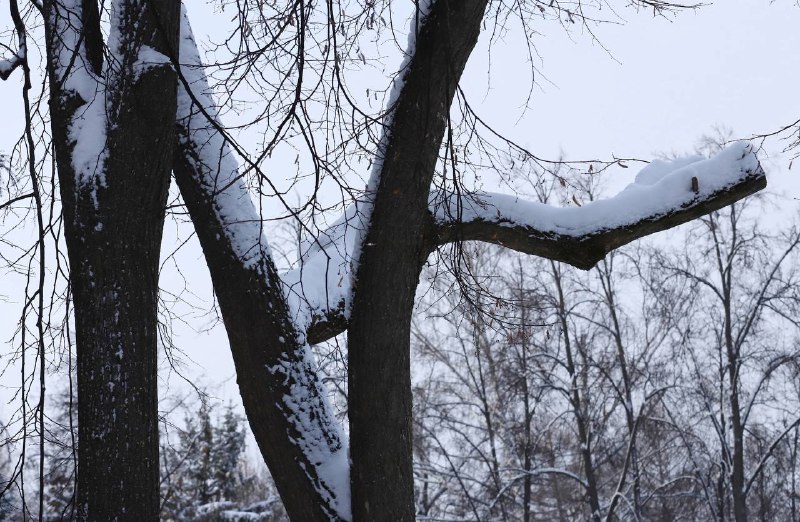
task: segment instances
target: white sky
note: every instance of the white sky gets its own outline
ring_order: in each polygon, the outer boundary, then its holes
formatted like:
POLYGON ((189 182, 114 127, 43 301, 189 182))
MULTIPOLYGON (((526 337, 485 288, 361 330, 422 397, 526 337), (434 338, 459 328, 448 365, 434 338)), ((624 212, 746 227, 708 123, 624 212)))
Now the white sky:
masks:
MULTIPOLYGON (((486 45, 478 47, 472 57, 462 84, 485 119, 541 156, 556 159, 563 150, 570 158, 651 157, 656 153, 690 151, 699 137, 717 126, 730 127, 738 138, 771 131, 800 117, 800 9, 793 0, 725 0, 669 19, 653 18, 651 11, 619 8, 628 23, 605 25, 594 30, 602 46, 577 27, 569 34, 551 23, 535 41, 541 60, 535 64, 548 80, 539 80, 531 103, 522 120, 518 119, 527 94, 526 58, 516 34, 508 34, 506 41, 495 47, 488 84, 486 45)), ((176 342, 195 362, 184 369, 193 382, 211 384, 226 381, 212 391, 225 399, 236 397, 236 386, 223 328, 197 333, 193 329, 209 325, 208 317, 190 318, 188 327, 176 323, 176 342)), ((0 82, 0 151, 9 152, 22 130, 19 73, 14 81, 0 82)), ((194 242, 180 253, 179 261, 201 306, 208 310, 211 305, 211 288, 200 249, 194 242)), ((800 164, 788 172, 789 158, 779 155, 780 143, 768 143, 769 158, 762 158, 772 186, 795 197, 800 190, 800 164)), ((2 275, 0 291, 10 302, 0 304, 0 342, 5 343, 13 335, 20 307, 19 278, 2 275)), ((219 27, 219 15, 211 15, 200 3, 189 6, 199 41, 219 27)), ((12 388, 19 384, 16 371, 0 377, 0 385, 12 388)), ((171 251, 175 226, 167 223, 164 252, 171 251)), ((626 181, 638 170, 634 168, 610 174, 626 181)), ((784 213, 797 212, 796 201, 788 199, 784 213)), ((0 24, 6 25, 7 13, 0 13, 0 24)), ((173 378, 170 386, 185 389, 173 378)), ((173 288, 181 286, 173 280, 165 283, 173 288)))

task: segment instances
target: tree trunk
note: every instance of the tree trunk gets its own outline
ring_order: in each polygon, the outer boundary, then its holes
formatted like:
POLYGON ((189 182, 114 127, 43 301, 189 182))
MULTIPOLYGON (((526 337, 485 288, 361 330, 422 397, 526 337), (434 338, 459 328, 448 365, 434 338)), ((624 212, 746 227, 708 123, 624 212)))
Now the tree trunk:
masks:
MULTIPOLYGON (((51 66, 52 119, 75 312, 79 427, 77 497, 78 517, 82 520, 105 520, 156 521, 159 516, 158 424, 157 407, 157 304, 159 257, 171 167, 176 99, 176 76, 169 67, 154 67, 145 72, 133 70, 140 46, 147 45, 164 54, 177 45, 179 3, 173 0, 149 7, 121 2, 114 7, 120 13, 119 48, 127 62, 117 63, 104 91, 98 92, 110 109, 101 123, 105 124, 105 159, 100 156, 88 183, 75 172, 76 153, 70 127, 87 101, 74 92, 67 92, 51 66)), ((99 20, 94 2, 83 2, 82 22, 86 28, 86 54, 90 57, 95 74, 100 74, 100 57, 96 52, 99 35, 99 20)), ((48 60, 53 61, 53 42, 61 37, 48 28, 48 60)), ((47 12, 65 8, 46 3, 47 12)))
POLYGON ((744 428, 741 417, 741 408, 739 400, 739 375, 740 357, 738 351, 738 347, 734 344, 732 335, 731 298, 730 280, 728 279, 724 288, 725 336, 731 417, 730 421, 733 440, 733 448, 731 476, 731 484, 733 500, 734 519, 738 522, 746 522, 748 517, 746 501, 744 460, 744 428))
POLYGON ((570 376, 571 387, 571 394, 569 398, 576 422, 584 471, 586 479, 586 497, 591 512, 589 518, 594 522, 602 521, 598 488, 592 451, 592 433, 586 415, 589 409, 580 396, 585 387, 578 384, 578 370, 574 362, 574 356, 571 344, 569 325, 567 321, 567 309, 560 270, 555 263, 551 261, 550 265, 557 291, 557 311, 564 342, 567 372, 570 376))
POLYGON ((434 225, 428 209, 428 197, 453 97, 468 57, 477 41, 487 0, 468 0, 457 2, 439 0, 433 5, 418 34, 416 51, 403 78, 405 84, 396 104, 385 148, 379 151, 382 160, 369 228, 362 245, 348 336, 349 413, 351 441, 351 483, 353 516, 356 521, 381 520, 412 521, 415 517, 412 464, 412 435, 410 361, 410 321, 420 269, 434 246, 434 225))

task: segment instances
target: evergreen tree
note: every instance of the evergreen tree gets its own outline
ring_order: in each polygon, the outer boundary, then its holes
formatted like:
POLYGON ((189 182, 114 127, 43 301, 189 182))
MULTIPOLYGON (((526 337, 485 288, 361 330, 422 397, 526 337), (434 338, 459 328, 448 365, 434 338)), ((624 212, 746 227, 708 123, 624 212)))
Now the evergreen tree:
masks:
POLYGON ((75 493, 77 441, 77 420, 73 410, 73 402, 68 393, 62 393, 58 398, 58 402, 54 407, 55 417, 49 427, 47 434, 45 461, 45 475, 44 508, 43 519, 49 521, 68 521, 76 519, 75 493))
POLYGON ((247 471, 247 464, 244 460, 245 436, 243 418, 237 414, 232 406, 228 406, 222 416, 215 415, 214 405, 204 400, 196 414, 187 412, 184 421, 184 428, 177 435, 174 445, 169 445, 169 437, 162 434, 162 492, 162 520, 207 522, 245 520, 252 521, 272 521, 285 520, 285 514, 270 481, 247 471))
POLYGON ((220 425, 214 427, 214 433, 212 453, 212 460, 214 487, 213 489, 217 500, 241 500, 236 496, 243 479, 240 472, 240 464, 245 446, 245 434, 243 428, 243 419, 233 411, 232 406, 228 406, 220 425))

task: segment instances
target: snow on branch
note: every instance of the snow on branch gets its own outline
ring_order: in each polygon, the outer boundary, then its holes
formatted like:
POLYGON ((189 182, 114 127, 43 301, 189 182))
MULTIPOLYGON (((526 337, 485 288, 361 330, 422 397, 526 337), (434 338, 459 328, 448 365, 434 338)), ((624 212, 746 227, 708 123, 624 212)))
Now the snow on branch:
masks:
POLYGON ((473 194, 459 201, 446 198, 447 204, 434 210, 439 231, 438 244, 461 240, 479 240, 504 246, 519 251, 566 263, 582 269, 590 269, 609 252, 642 237, 682 224, 731 204, 766 187, 766 178, 751 144, 747 142, 736 142, 712 158, 702 159, 697 156, 670 161, 655 160, 640 172, 633 183, 613 197, 588 203, 581 207, 556 207, 507 195, 487 193, 473 194))
MULTIPOLYGON (((10 5, 10 13, 18 40, 18 49, 10 58, 0 59, 0 80, 6 81, 17 67, 24 66, 27 55, 27 37, 25 25, 20 14, 16 0, 11 0, 10 5)), ((30 89, 30 84, 29 75, 25 73, 25 89, 30 89)), ((0 47, 5 48, 6 51, 11 51, 11 48, 1 43, 0 47)))
POLYGON ((22 49, 10 58, 4 59, 0 59, 0 80, 7 80, 15 69, 23 64, 25 57, 24 49, 22 49))
POLYGON ((352 296, 352 277, 356 265, 354 261, 359 244, 367 228, 368 214, 372 202, 367 200, 355 203, 346 208, 342 216, 327 229, 321 232, 315 241, 300 245, 302 256, 296 268, 285 273, 281 277, 292 315, 299 328, 306 332, 309 342, 313 344, 336 335, 345 329, 352 296))
MULTIPOLYGON (((764 188, 767 181, 752 146, 748 142, 737 142, 710 159, 694 156, 670 161, 654 160, 638 174, 635 181, 614 197, 585 204, 581 207, 556 207, 503 194, 477 193, 463 196, 432 194, 430 210, 437 225, 436 245, 465 240, 484 241, 568 264, 583 269, 590 269, 609 252, 642 237, 676 226, 729 205, 764 188)), ((305 327, 310 344, 322 342, 347 328, 347 304, 350 300, 354 245, 364 227, 364 217, 359 212, 362 204, 354 204, 346 210, 344 216, 321 234, 318 242, 306 249, 298 267, 282 275, 292 310, 301 328, 305 327)))
POLYGON ((212 97, 212 93, 183 5, 180 47, 180 72, 185 85, 180 85, 178 90, 177 123, 179 130, 179 138, 184 154, 192 164, 198 182, 202 185, 203 191, 213 199, 217 218, 237 258, 247 267, 257 267, 270 258, 269 244, 262 233, 262 219, 251 198, 244 179, 240 175, 238 163, 224 136, 219 130, 218 111, 212 97))

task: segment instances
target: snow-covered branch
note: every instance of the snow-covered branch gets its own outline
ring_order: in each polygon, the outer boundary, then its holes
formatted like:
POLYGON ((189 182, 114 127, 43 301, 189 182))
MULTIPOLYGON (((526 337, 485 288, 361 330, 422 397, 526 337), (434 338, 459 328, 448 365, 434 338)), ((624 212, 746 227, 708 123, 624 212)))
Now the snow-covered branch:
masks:
MULTIPOLYGON (((13 71, 18 67, 24 67, 27 54, 27 35, 26 28, 21 16, 18 5, 17 0, 10 0, 10 13, 18 39, 18 48, 16 52, 13 52, 10 58, 0 59, 0 80, 4 81, 8 79, 13 71)), ((29 76, 26 72, 25 87, 26 89, 30 88, 29 76)), ((2 45, 6 50, 11 51, 9 47, 2 45)))
POLYGON ((4 59, 0 59, 0 80, 7 80, 15 69, 23 64, 25 57, 24 49, 14 53, 12 57, 4 59))
POLYGON ((501 194, 481 193, 471 195, 459 201, 445 197, 446 206, 433 209, 439 230, 438 244, 461 240, 478 240, 505 246, 524 253, 533 254, 585 269, 591 268, 610 251, 647 235, 676 226, 721 208, 763 189, 766 185, 766 178, 751 145, 746 142, 736 142, 709 160, 692 157, 669 162, 656 160, 638 174, 635 182, 613 197, 588 203, 580 207, 560 208, 501 194))
POLYGON ((293 320, 262 229, 262 219, 240 174, 238 164, 230 145, 219 124, 218 114, 185 10, 182 15, 177 116, 178 146, 174 170, 177 182, 203 248, 227 330, 245 408, 257 442, 271 469, 287 510, 293 518, 305 520, 334 520, 350 518, 349 467, 346 441, 326 399, 313 353, 293 320))
MULTIPOLYGON (((721 208, 763 189, 766 185, 766 178, 751 144, 738 141, 709 160, 697 156, 671 161, 655 160, 641 171, 634 182, 614 197, 588 203, 581 207, 557 207, 502 194, 476 193, 457 198, 453 195, 431 194, 430 211, 437 222, 437 245, 464 240, 485 241, 586 269, 591 268, 609 252, 642 237, 676 226, 721 208)), ((321 342, 343 331, 347 325, 346 310, 350 299, 354 245, 365 223, 357 203, 346 209, 345 214, 306 249, 297 267, 282 276, 298 326, 306 330, 309 343, 321 342)))

